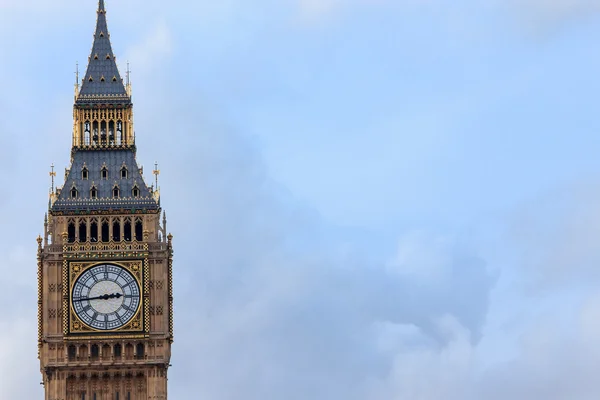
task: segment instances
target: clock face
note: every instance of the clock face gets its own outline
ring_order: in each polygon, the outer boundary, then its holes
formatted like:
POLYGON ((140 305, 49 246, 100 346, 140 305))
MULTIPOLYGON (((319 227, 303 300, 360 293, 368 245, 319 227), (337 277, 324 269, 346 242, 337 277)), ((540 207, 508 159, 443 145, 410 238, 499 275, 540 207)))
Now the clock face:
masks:
POLYGON ((134 317, 140 305, 140 289, 138 283, 131 273, 123 267, 112 264, 95 265, 80 275, 74 283, 72 298, 73 309, 82 322, 94 329, 101 330, 114 330, 122 327, 134 317))

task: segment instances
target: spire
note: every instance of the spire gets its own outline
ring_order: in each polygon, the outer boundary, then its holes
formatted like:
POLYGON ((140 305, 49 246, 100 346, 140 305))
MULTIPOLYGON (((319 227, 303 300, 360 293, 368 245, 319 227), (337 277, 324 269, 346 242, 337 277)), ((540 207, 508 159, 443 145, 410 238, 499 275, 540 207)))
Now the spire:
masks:
POLYGON ((99 0, 97 14, 97 23, 91 53, 89 58, 87 70, 83 78, 82 85, 76 100, 76 105, 103 103, 130 103, 130 98, 126 90, 118 70, 115 57, 113 53, 108 30, 106 18, 106 13, 104 0, 99 0))

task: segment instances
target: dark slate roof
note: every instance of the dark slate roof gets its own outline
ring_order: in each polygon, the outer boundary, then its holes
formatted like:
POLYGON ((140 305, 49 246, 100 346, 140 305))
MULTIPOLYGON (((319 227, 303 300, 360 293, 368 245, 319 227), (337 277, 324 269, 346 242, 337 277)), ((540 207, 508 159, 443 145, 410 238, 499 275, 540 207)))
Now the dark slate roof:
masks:
POLYGON ((104 0, 99 0, 98 12, 96 30, 94 36, 94 40, 88 64, 87 71, 84 77, 80 91, 76 101, 76 105, 81 105, 99 103, 130 103, 131 101, 120 76, 111 44, 107 24, 104 0))
POLYGON ((73 156, 72 164, 64 185, 57 199, 51 206, 51 212, 93 211, 130 209, 151 211, 159 209, 159 203, 154 197, 150 189, 144 181, 137 164, 133 150, 108 150, 104 151, 76 151, 73 156), (121 197, 113 198, 113 190, 116 183, 119 188, 121 197), (132 189, 136 184, 140 191, 139 197, 135 198, 132 195, 132 189), (98 191, 96 200, 91 198, 91 190, 93 184, 98 191), (127 168, 127 178, 121 179, 121 169, 124 164, 127 168), (108 179, 102 179, 101 172, 104 165, 108 171, 108 179), (74 186, 78 192, 77 198, 71 198, 71 190, 74 186), (84 164, 88 171, 88 180, 83 179, 84 164))

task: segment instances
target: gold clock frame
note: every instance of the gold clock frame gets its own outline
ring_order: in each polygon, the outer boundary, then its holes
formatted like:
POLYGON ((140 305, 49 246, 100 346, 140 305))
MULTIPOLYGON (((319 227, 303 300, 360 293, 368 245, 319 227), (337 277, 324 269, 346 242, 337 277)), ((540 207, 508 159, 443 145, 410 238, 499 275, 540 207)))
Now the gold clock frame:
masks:
POLYGON ((149 303, 149 269, 148 258, 142 259, 126 260, 78 261, 64 261, 63 270, 63 332, 66 339, 80 340, 84 339, 113 338, 117 335, 122 338, 144 338, 149 337, 150 326, 149 303), (75 281, 84 273, 97 265, 113 264, 128 270, 137 282, 140 289, 140 304, 135 314, 124 326, 110 330, 100 330, 90 327, 76 315, 72 302, 72 292, 75 281))

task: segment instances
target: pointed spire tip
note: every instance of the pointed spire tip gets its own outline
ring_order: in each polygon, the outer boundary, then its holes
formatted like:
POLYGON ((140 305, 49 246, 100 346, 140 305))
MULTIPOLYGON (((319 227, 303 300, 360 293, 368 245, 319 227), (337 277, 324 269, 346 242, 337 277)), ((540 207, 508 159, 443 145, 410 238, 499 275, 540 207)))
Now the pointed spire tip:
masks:
POLYGON ((91 51, 85 75, 75 101, 76 105, 89 104, 100 100, 107 101, 131 104, 131 98, 121 80, 116 61, 110 41, 109 32, 106 19, 105 0, 98 0, 98 8, 95 32, 91 51), (111 80, 110 84, 106 83, 111 80))

